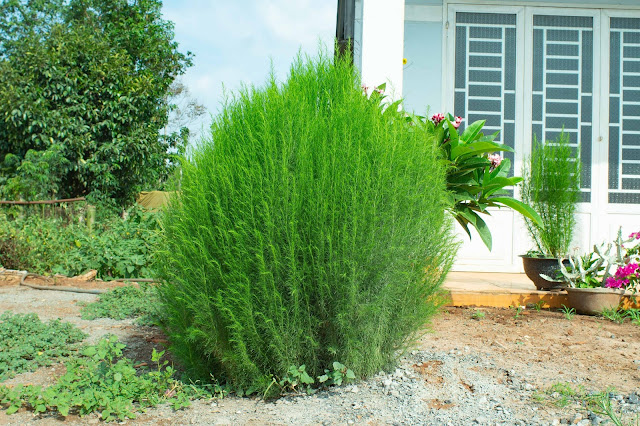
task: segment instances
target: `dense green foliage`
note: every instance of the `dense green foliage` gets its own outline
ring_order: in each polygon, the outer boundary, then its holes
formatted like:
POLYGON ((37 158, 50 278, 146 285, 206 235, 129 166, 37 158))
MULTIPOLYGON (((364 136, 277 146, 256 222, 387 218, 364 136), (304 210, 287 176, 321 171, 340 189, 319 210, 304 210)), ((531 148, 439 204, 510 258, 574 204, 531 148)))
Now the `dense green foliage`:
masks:
POLYGON ((322 56, 316 60, 296 60, 284 85, 272 79, 262 88, 246 88, 226 103, 213 125, 211 139, 195 149, 192 160, 183 165, 182 193, 165 214, 162 249, 157 256, 157 274, 165 281, 159 290, 165 324, 173 352, 194 372, 206 377, 210 374, 238 388, 266 389, 275 377, 283 377, 291 366, 304 365, 310 377, 320 376, 338 360, 363 378, 393 364, 398 354, 434 314, 439 300, 435 295, 448 270, 456 249, 445 210, 448 206, 444 170, 434 136, 415 129, 396 108, 384 108, 379 93, 366 97, 351 64, 322 56))
POLYGON ((529 204, 541 216, 542 224, 538 224, 525 217, 526 225, 539 253, 545 256, 558 257, 563 257, 567 255, 574 232, 576 221, 575 214, 580 197, 580 161, 574 155, 575 148, 571 147, 568 135, 563 133, 555 140, 542 144, 534 138, 532 153, 523 170, 522 195, 523 202, 529 204))
POLYGON ((24 217, 12 218, 0 211, 0 265, 10 269, 26 270, 33 273, 48 274, 58 273, 68 276, 74 276, 85 272, 90 269, 97 269, 99 278, 138 278, 151 277, 150 265, 152 261, 154 247, 159 237, 158 214, 135 207, 128 210, 127 220, 116 214, 101 215, 94 225, 89 225, 85 214, 72 215, 70 220, 33 214, 24 217))
POLYGON ((162 352, 153 351, 152 359, 157 365, 157 370, 141 371, 135 368, 132 360, 122 356, 122 350, 126 347, 114 336, 109 336, 99 341, 95 346, 88 346, 83 351, 83 357, 75 357, 66 362, 66 372, 52 385, 44 389, 40 386, 26 385, 19 385, 12 388, 0 385, 0 404, 7 409, 7 414, 12 414, 24 405, 36 413, 56 412, 63 416, 71 414, 84 415, 98 411, 103 421, 124 420, 128 418, 134 418, 137 411, 163 403, 170 403, 175 410, 189 405, 191 396, 202 395, 202 390, 186 386, 173 378, 174 370, 166 361, 161 362, 162 352))
POLYGON ((161 19, 161 0, 50 0, 46 1, 8 0, 0 3, 0 194, 11 199, 62 198, 89 195, 93 198, 129 202, 142 187, 155 187, 171 172, 174 156, 184 148, 185 134, 178 131, 168 135, 161 135, 171 108, 169 101, 171 83, 191 64, 190 55, 180 53, 173 39, 172 23, 161 19))
POLYGON ((97 301, 86 305, 81 310, 81 315, 83 319, 92 320, 98 318, 109 318, 119 320, 130 318, 138 318, 139 322, 146 324, 151 324, 156 314, 157 306, 157 298, 154 287, 142 284, 140 287, 134 286, 125 286, 116 288, 100 295, 97 301))
POLYGON ((55 358, 68 356, 75 353, 78 349, 78 344, 87 336, 76 327, 68 323, 63 323, 57 320, 46 323, 41 322, 36 314, 13 314, 9 312, 5 312, 0 315, 0 382, 17 374, 28 371, 33 371, 41 366, 50 365, 55 358))

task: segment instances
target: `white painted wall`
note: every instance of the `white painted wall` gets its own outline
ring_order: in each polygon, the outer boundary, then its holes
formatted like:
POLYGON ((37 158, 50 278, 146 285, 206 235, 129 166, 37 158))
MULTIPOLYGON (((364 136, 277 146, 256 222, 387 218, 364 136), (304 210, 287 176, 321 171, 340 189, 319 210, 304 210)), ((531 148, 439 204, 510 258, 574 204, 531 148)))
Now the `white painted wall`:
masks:
POLYGON ((404 35, 404 14, 405 4, 404 0, 358 0, 356 4, 356 37, 355 54, 357 58, 355 62, 361 71, 363 84, 373 87, 386 82, 386 94, 395 100, 401 98, 403 93, 403 57, 404 35))

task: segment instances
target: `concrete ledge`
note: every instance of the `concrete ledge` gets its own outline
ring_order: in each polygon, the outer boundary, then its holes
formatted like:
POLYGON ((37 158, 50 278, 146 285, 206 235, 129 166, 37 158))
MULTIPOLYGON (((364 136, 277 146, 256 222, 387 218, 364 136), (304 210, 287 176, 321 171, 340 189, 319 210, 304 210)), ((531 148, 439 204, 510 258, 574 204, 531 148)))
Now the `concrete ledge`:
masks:
MULTIPOLYGON (((556 309, 568 304, 568 294, 564 291, 538 291, 530 280, 523 274, 495 273, 450 272, 443 287, 450 295, 450 306, 469 307, 498 307, 507 308, 511 306, 525 306, 544 301, 543 307, 556 309)), ((640 309, 640 303, 634 303, 631 297, 626 296, 623 301, 623 309, 640 309)), ((640 302, 640 294, 637 301, 640 302)))

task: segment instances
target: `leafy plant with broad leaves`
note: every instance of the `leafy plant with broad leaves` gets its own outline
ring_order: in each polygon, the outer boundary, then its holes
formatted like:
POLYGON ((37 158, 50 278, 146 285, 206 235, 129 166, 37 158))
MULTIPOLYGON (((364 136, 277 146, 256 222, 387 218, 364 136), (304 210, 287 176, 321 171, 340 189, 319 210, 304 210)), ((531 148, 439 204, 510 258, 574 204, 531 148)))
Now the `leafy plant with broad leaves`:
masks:
POLYGON ((180 129, 164 135, 160 132, 167 124, 174 100, 170 88, 175 79, 192 64, 191 53, 180 53, 174 38, 172 23, 163 19, 161 0, 51 0, 43 1, 21 0, 5 0, 0 3, 0 152, 0 195, 10 198, 36 199, 46 197, 68 198, 82 195, 124 203, 131 202, 141 189, 157 186, 175 170, 176 154, 185 150, 186 136, 180 129))
POLYGON ((71 356, 78 351, 79 344, 87 335, 72 324, 55 320, 44 324, 35 313, 25 314, 14 314, 10 312, 5 312, 0 315, 0 382, 22 372, 33 371, 39 367, 49 365, 57 358, 71 356))
POLYGON ((470 226, 475 228, 485 245, 492 250, 492 235, 486 223, 479 214, 491 215, 487 208, 494 207, 510 207, 535 223, 541 223, 540 216, 528 205, 512 197, 507 189, 523 181, 521 177, 509 177, 510 160, 505 158, 500 161, 492 161, 490 154, 500 152, 514 152, 511 147, 494 141, 498 134, 485 135, 482 130, 486 120, 477 121, 468 126, 462 133, 458 132, 455 118, 450 114, 436 116, 431 120, 411 115, 407 118, 412 124, 424 127, 428 133, 435 134, 439 146, 444 154, 444 160, 447 165, 447 187, 454 199, 450 210, 455 219, 471 238, 470 226))
POLYGON ((153 351, 152 362, 156 363, 156 370, 142 371, 134 367, 133 361, 123 356, 124 344, 119 342, 116 336, 107 336, 94 345, 84 348, 82 357, 73 358, 66 363, 66 373, 57 379, 56 383, 46 388, 30 385, 20 385, 13 387, 0 386, 0 405, 7 409, 6 414, 12 414, 24 406, 36 413, 56 412, 63 416, 74 414, 82 416, 95 412, 99 413, 103 421, 124 420, 128 418, 135 418, 137 412, 164 402, 168 403, 176 410, 190 405, 190 396, 201 395, 202 390, 196 390, 174 379, 174 369, 165 361, 161 361, 164 352, 153 351))

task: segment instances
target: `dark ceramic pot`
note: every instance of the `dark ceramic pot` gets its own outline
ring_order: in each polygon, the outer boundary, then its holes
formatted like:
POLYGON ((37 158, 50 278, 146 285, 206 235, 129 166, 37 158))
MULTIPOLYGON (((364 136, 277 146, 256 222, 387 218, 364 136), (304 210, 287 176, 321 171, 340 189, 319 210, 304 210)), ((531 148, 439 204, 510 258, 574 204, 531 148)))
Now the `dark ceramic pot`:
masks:
MULTIPOLYGON (((524 271, 528 278, 532 280, 537 289, 544 291, 562 289, 566 288, 567 284, 564 280, 560 282, 551 282, 541 277, 541 274, 554 278, 558 275, 560 270, 557 258, 550 258, 530 257, 522 255, 524 271)), ((570 266, 568 260, 563 260, 563 264, 570 266)))

